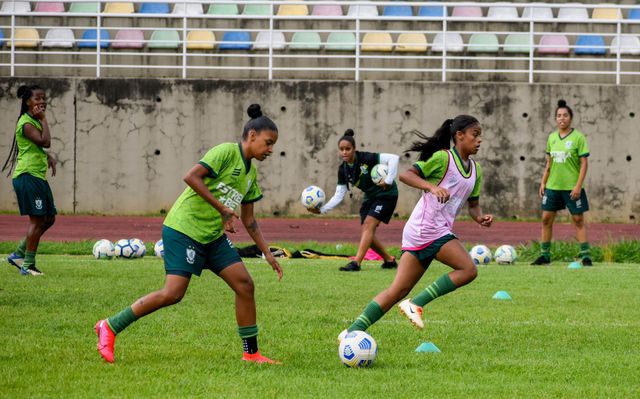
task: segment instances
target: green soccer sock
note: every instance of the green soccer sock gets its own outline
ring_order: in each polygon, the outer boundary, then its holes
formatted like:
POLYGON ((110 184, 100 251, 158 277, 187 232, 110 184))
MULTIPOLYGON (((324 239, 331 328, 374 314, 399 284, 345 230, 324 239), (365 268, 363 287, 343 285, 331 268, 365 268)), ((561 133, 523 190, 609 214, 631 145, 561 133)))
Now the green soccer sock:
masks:
POLYGON ((580 250, 579 255, 581 259, 588 258, 590 257, 590 246, 588 242, 582 242, 584 243, 580 243, 580 250))
POLYGON ((453 291, 457 288, 449 276, 449 274, 445 274, 440 277, 434 282, 428 286, 421 292, 412 299, 411 302, 417 305, 422 307, 438 297, 445 295, 453 291))
POLYGON ((238 333, 242 340, 243 344, 243 351, 249 354, 253 354, 258 352, 258 345, 257 341, 258 329, 257 325, 251 325, 242 327, 238 326, 238 333))
POLYGON ((24 258, 25 257, 26 249, 26 238, 22 240, 21 241, 17 248, 14 252, 17 255, 24 258))
POLYGON ((26 269, 30 266, 35 265, 36 251, 26 251, 24 260, 23 265, 22 267, 26 269))
POLYGON ((347 332, 357 331, 365 331, 372 325, 380 319, 385 313, 377 302, 371 301, 365 308, 362 314, 356 319, 352 325, 348 327, 347 332))
POLYGON ((127 307, 119 313, 107 319, 107 322, 112 331, 116 334, 120 333, 122 331, 131 324, 138 319, 134 313, 131 307, 127 307))
POLYGON ((541 256, 545 257, 545 258, 550 260, 551 254, 550 255, 551 246, 551 242, 542 242, 541 245, 541 256))

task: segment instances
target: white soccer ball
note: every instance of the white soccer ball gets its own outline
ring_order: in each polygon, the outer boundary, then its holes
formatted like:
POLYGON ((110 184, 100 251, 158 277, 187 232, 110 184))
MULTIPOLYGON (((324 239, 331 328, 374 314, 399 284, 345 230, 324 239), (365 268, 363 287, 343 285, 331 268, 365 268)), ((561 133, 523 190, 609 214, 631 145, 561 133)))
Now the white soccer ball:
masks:
POLYGON ((492 260, 492 256, 491 252, 487 246, 481 245, 476 245, 470 250, 469 254, 476 265, 484 265, 488 264, 492 260))
POLYGON ((96 259, 111 259, 115 254, 115 249, 114 244, 110 241, 105 239, 101 239, 94 244, 92 252, 96 259))
POLYGON ((145 256, 146 252, 146 246, 142 240, 137 238, 132 238, 134 239, 130 239, 130 242, 133 248, 134 248, 134 252, 133 257, 136 258, 141 258, 145 256))
POLYGON ((376 164, 372 169, 370 173, 371 179, 375 185, 382 185, 384 182, 388 174, 388 169, 387 165, 383 164, 376 164))
POLYGON ((502 245, 496 249, 494 254, 494 258, 498 264, 514 264, 517 258, 517 253, 513 246, 507 245, 502 245))
POLYGON ((339 347, 339 356, 342 363, 349 367, 355 368, 366 367, 372 365, 377 355, 377 344, 373 337, 362 331, 354 331, 347 334, 341 341, 339 347))
POLYGON ((162 239, 158 241, 157 241, 154 246, 154 253, 156 257, 163 258, 164 256, 164 248, 163 241, 162 239))
POLYGON ((136 250, 129 239, 121 239, 116 242, 115 247, 115 256, 129 259, 133 258, 136 250))
POLYGON ((324 204, 326 197, 324 192, 321 188, 312 185, 304 189, 301 195, 301 201, 302 205, 309 209, 318 209, 324 204))

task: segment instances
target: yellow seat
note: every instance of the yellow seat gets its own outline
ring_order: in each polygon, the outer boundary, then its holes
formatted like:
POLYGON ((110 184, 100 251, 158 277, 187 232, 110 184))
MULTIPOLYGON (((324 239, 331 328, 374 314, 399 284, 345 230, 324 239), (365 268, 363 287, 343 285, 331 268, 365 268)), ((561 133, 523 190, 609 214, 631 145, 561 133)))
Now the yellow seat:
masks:
POLYGON ((393 42, 390 34, 385 32, 375 33, 370 32, 365 34, 364 38, 363 38, 361 50, 364 51, 391 52, 393 47, 393 42))
POLYGON ((403 33, 399 35, 397 42, 396 50, 400 52, 427 52, 427 40, 424 34, 420 33, 403 33))
POLYGON ((215 44, 216 40, 214 33, 210 31, 204 30, 193 30, 188 33, 187 38, 187 49, 204 50, 210 50, 214 49, 215 44))
POLYGON ((125 14, 131 14, 135 12, 133 3, 107 3, 104 9, 104 13, 125 14))
POLYGON ((610 20, 621 19, 621 14, 619 9, 613 8, 595 8, 593 11, 592 15, 592 19, 605 19, 610 20))
POLYGON ((305 16, 309 15, 309 11, 307 5, 291 5, 281 4, 278 9, 277 15, 282 16, 305 16))
MULTIPOLYGON (((37 30, 33 28, 15 28, 15 48, 34 48, 38 47, 39 42, 40 38, 37 30)), ((8 41, 8 45, 11 46, 11 41, 8 41)))

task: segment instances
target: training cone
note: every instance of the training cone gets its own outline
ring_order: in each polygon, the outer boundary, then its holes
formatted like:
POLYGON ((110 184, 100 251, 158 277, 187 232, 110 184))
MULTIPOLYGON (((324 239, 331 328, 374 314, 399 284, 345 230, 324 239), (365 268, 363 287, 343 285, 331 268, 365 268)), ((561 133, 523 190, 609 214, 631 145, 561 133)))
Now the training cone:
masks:
POLYGON ((505 291, 499 291, 494 294, 493 299, 504 300, 510 300, 513 298, 505 291))
POLYGON ((441 352, 439 348, 434 344, 431 342, 424 342, 417 347, 415 351, 425 353, 429 352, 433 353, 437 353, 441 352))
POLYGON ((569 264, 567 268, 570 269, 581 269, 583 267, 580 262, 576 261, 574 261, 569 264))

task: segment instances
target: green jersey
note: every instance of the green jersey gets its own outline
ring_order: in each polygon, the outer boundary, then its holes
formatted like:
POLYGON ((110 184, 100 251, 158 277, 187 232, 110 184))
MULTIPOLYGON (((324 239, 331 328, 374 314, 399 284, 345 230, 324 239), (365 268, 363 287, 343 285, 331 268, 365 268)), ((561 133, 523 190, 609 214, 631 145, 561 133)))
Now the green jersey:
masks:
POLYGON ((355 151, 355 160, 353 164, 343 162, 340 166, 338 172, 338 185, 346 185, 348 189, 350 184, 357 187, 365 193, 364 200, 366 201, 370 199, 391 196, 398 196, 398 191, 396 181, 386 190, 371 181, 370 171, 375 165, 380 163, 380 154, 376 153, 355 151))
POLYGON ((573 128, 565 137, 560 137, 559 131, 555 131, 551 133, 547 141, 546 153, 550 156, 551 162, 549 177, 546 184, 546 188, 554 190, 572 190, 575 186, 579 177, 581 162, 580 157, 589 157, 589 148, 586 138, 583 133, 573 128))
MULTIPOLYGON (((449 156, 447 150, 439 150, 432 155, 427 161, 419 161, 414 164, 414 168, 418 171, 422 178, 432 184, 437 185, 443 180, 448 169, 449 163, 449 156)), ((476 181, 468 200, 475 200, 479 199, 482 176, 482 171, 480 164, 470 159, 470 162, 475 162, 476 168, 476 181)), ((465 168, 463 163, 457 151, 454 147, 451 151, 457 168, 461 175, 467 178, 471 176, 471 167, 465 168)))
MULTIPOLYGON (((204 179, 204 183, 216 198, 227 207, 235 209, 240 205, 257 201, 263 197, 257 182, 257 169, 249 161, 245 160, 240 143, 224 143, 210 149, 198 163, 210 172, 204 179)), ((198 242, 205 244, 210 243, 224 234, 224 228, 221 214, 211 205, 191 188, 187 187, 175 202, 164 221, 165 225, 186 235, 198 242)))
POLYGON ((27 138, 24 134, 24 125, 29 124, 42 131, 42 127, 41 122, 27 113, 23 113, 20 117, 17 124, 15 132, 18 149, 17 165, 12 177, 16 178, 22 174, 28 173, 35 177, 46 180, 46 174, 48 167, 48 160, 47 155, 43 148, 39 146, 27 138))

